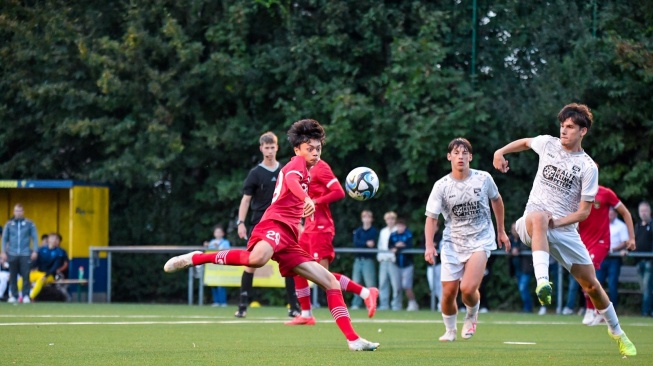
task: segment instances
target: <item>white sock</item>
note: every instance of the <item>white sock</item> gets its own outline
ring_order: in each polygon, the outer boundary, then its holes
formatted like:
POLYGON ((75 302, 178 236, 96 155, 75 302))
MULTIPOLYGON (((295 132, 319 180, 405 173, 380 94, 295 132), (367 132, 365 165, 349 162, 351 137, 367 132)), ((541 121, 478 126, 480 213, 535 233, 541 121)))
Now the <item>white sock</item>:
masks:
POLYGON ((301 312, 301 316, 305 318, 309 318, 312 317, 312 311, 310 310, 302 310, 301 312))
POLYGON ((466 317, 471 318, 475 317, 477 314, 480 307, 480 299, 475 306, 471 307, 465 304, 467 310, 467 314, 466 317))
POLYGON ((369 289, 365 287, 364 287, 359 295, 362 299, 367 299, 369 297, 370 293, 369 289))
POLYGON ((545 251, 533 251, 532 254, 533 260, 534 274, 538 285, 542 283, 549 283, 549 275, 548 271, 549 267, 549 253, 545 251))
POLYGON ((619 335, 623 333, 623 331, 620 327, 619 321, 612 303, 605 309, 601 310, 597 310, 605 319, 607 324, 610 331, 613 335, 619 335))
POLYGON ((450 315, 446 315, 443 313, 442 315, 445 326, 447 331, 452 330, 457 330, 456 326, 457 314, 450 315))

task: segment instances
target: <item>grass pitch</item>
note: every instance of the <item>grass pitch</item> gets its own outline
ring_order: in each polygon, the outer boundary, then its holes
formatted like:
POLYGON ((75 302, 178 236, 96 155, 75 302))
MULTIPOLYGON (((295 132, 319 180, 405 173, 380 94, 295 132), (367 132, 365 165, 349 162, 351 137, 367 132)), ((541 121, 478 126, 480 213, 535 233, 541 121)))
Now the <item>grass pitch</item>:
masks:
MULTIPOLYGON (((364 338, 381 343, 380 349, 375 352, 351 352, 326 308, 315 310, 317 326, 284 326, 286 309, 273 307, 250 309, 246 319, 233 318, 235 307, 219 308, 178 305, 153 305, 42 303, 15 305, 1 303, 0 308, 0 363, 8 365, 219 365, 363 365, 367 366, 398 365, 571 365, 575 366, 616 365, 653 365, 653 318, 620 317, 621 324, 638 349, 638 356, 625 359, 619 355, 616 343, 608 337, 606 326, 589 327, 581 325, 581 316, 537 315, 509 313, 480 314, 476 335, 470 340, 459 339, 452 343, 441 343, 436 340, 444 332, 441 315, 430 311, 408 312, 379 311, 371 321, 363 310, 350 311, 356 331, 364 338)), ((463 314, 459 314, 458 327, 462 327, 463 314)))

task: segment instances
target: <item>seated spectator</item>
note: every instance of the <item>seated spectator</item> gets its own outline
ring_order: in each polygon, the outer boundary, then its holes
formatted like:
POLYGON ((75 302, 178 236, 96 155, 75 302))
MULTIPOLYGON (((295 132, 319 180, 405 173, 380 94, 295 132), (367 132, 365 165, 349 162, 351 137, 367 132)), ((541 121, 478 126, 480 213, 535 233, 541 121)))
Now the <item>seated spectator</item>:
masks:
MULTIPOLYGON (((55 278, 64 277, 66 271, 68 267, 69 260, 66 251, 60 247, 62 237, 57 233, 51 233, 48 237, 48 244, 39 248, 37 258, 30 273, 29 280, 33 284, 29 296, 33 301, 39 294, 45 285, 55 282, 55 278)), ((21 278, 18 282, 19 291, 22 289, 23 279, 21 278)))

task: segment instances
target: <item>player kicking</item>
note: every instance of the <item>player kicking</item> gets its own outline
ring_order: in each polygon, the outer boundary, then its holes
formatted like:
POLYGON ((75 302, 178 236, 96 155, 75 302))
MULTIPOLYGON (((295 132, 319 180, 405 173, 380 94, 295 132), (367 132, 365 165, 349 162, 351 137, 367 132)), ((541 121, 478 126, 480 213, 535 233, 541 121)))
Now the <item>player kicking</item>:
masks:
POLYGON ((509 169, 508 162, 503 155, 533 149, 539 156, 539 164, 523 217, 516 222, 516 228, 522 242, 532 248, 534 269, 537 282, 536 293, 541 304, 550 305, 552 288, 548 277, 549 253, 570 272, 589 296, 596 309, 605 318, 610 336, 617 341, 621 355, 632 356, 636 355, 636 348, 620 327, 615 310, 607 295, 597 280, 592 261, 577 231, 578 222, 587 218, 598 190, 598 169, 595 163, 584 151, 581 146, 582 140, 591 126, 593 118, 588 106, 574 103, 565 106, 557 115, 560 126, 560 138, 545 135, 513 141, 495 152, 493 166, 505 174, 509 169))
POLYGON ((165 272, 173 272, 201 264, 210 263, 223 265, 244 266, 259 268, 263 266, 271 259, 278 262, 280 271, 283 276, 299 275, 317 284, 326 290, 327 303, 335 322, 347 339, 350 351, 374 351, 379 347, 378 343, 370 342, 358 336, 354 330, 340 288, 340 283, 330 272, 316 262, 298 245, 298 228, 301 218, 313 215, 315 211, 315 205, 307 193, 309 182, 309 169, 318 162, 325 135, 322 126, 315 120, 306 119, 295 122, 288 131, 288 137, 296 155, 282 169, 279 175, 273 196, 272 203, 252 232, 246 250, 227 250, 205 254, 198 251, 171 258, 164 266, 165 272))
POLYGON ((443 215, 445 222, 441 249, 442 315, 446 330, 439 340, 443 342, 455 341, 457 337, 456 323, 458 310, 456 300, 459 287, 462 294, 462 300, 466 307, 466 314, 461 332, 461 338, 468 339, 475 335, 480 301, 479 289, 491 250, 497 249, 497 239, 499 247, 504 246, 506 251, 510 251, 510 242, 504 227, 504 205, 496 185, 489 173, 483 171, 471 169, 469 165, 472 160, 472 147, 469 141, 463 138, 456 138, 449 143, 447 157, 451 164, 451 173, 436 182, 428 199, 426 207, 425 236, 426 240, 425 260, 432 265, 437 254, 434 241, 439 214, 443 215), (497 230, 496 238, 491 218, 490 204, 495 215, 497 230))
MULTIPOLYGON (((335 234, 335 227, 329 205, 344 198, 345 194, 338 180, 327 163, 322 160, 318 161, 310 170, 310 181, 308 191, 310 197, 315 204, 315 213, 304 220, 304 229, 299 238, 299 245, 327 270, 335 257, 333 242, 335 234)), ((307 280, 299 275, 294 277, 297 298, 301 309, 301 314, 292 320, 285 323, 287 325, 315 325, 315 320, 312 314, 310 298, 310 288, 307 280)), ((346 276, 336 273, 332 273, 340 283, 342 291, 352 292, 362 297, 368 310, 368 317, 372 317, 376 310, 378 294, 378 289, 373 287, 368 289, 351 280, 346 276)))

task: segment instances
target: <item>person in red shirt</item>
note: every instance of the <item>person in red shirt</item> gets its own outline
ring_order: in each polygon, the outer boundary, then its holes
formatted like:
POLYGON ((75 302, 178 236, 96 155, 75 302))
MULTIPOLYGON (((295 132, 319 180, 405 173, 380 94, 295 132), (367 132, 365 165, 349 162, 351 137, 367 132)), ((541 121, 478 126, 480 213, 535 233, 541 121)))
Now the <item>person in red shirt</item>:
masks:
MULTIPOLYGON (((330 209, 330 204, 344 198, 344 191, 329 165, 324 160, 320 160, 310 169, 310 180, 308 192, 315 205, 315 213, 304 220, 304 229, 300 236, 299 242, 300 246, 325 268, 328 270, 330 263, 335 259, 335 253, 333 245, 333 239, 335 235, 335 228, 330 209)), ((310 298, 310 288, 307 280, 299 275, 294 277, 297 298, 301 309, 301 314, 292 320, 285 323, 287 325, 315 325, 315 320, 312 314, 310 298)), ((368 309, 368 316, 371 317, 375 314, 378 295, 378 289, 373 287, 368 289, 353 281, 346 276, 337 273, 333 273, 340 284, 342 290, 355 293, 363 298, 368 309)))
POLYGON ((359 336, 353 328, 349 314, 342 295, 340 283, 333 274, 319 264, 304 250, 298 245, 299 227, 301 218, 309 217, 315 213, 315 203, 307 194, 310 178, 308 170, 318 162, 325 136, 324 129, 316 120, 305 119, 293 123, 288 132, 288 138, 296 155, 282 169, 277 180, 271 204, 265 212, 261 220, 252 232, 246 250, 231 249, 207 254, 197 251, 174 257, 168 260, 164 266, 164 271, 173 272, 201 264, 212 263, 221 265, 244 266, 259 268, 263 266, 271 259, 279 263, 280 273, 285 277, 299 275, 317 284, 325 289, 329 309, 337 325, 348 341, 349 349, 355 351, 373 351, 380 347, 378 343, 368 341, 359 336))
MULTIPOLYGON (((629 238, 627 242, 627 249, 632 250, 635 248, 634 226, 631 214, 625 206, 611 189, 599 185, 598 191, 596 195, 589 215, 585 220, 580 222, 578 228, 581 239, 585 245, 589 253, 596 271, 610 252, 610 230, 609 211, 610 207, 614 207, 617 212, 622 216, 627 226, 629 234, 629 238)), ((582 323, 586 325, 596 325, 604 321, 602 316, 597 312, 592 302, 586 293, 584 293, 585 298, 586 310, 582 323)), ((570 282, 570 287, 568 295, 575 297, 579 287, 573 277, 570 282)), ((564 310, 568 311, 567 306, 564 310)))

